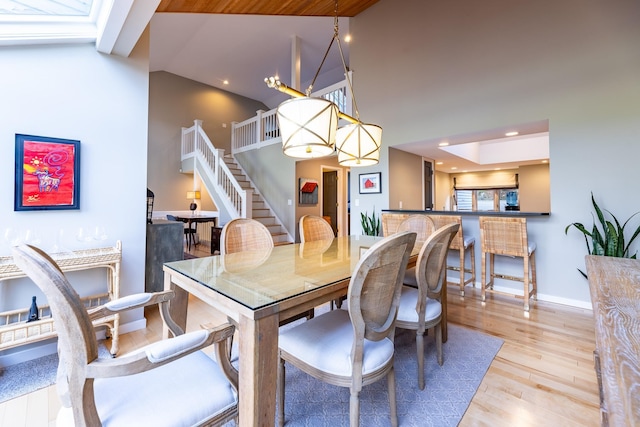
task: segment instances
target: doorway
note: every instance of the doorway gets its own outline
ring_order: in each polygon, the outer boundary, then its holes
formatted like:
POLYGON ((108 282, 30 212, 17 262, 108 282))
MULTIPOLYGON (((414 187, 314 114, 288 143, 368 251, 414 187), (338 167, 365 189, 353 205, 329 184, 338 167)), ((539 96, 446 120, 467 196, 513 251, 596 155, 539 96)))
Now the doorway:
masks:
POLYGON ((325 217, 330 224, 336 236, 345 235, 345 227, 347 202, 344 200, 346 192, 343 185, 347 184, 343 178, 344 174, 344 169, 322 165, 321 168, 322 179, 321 198, 320 204, 321 208, 321 216, 325 217))
POLYGON ((432 163, 428 161, 423 161, 424 191, 424 206, 425 210, 431 210, 433 207, 432 186, 433 184, 433 172, 432 163))

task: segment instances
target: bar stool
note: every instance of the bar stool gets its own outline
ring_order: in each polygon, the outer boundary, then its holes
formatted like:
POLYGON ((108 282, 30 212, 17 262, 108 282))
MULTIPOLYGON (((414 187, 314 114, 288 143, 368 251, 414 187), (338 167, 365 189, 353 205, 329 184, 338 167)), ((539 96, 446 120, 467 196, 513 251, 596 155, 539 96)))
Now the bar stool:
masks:
MULTIPOLYGON (((447 270, 458 271, 460 275, 459 284, 461 297, 465 295, 464 287, 468 284, 475 286, 476 277, 475 254, 475 237, 464 236, 461 217, 460 215, 430 215, 437 229, 449 224, 454 223, 459 224, 459 229, 451 243, 450 250, 456 250, 459 254, 459 266, 447 265, 447 270), (469 252, 470 264, 469 268, 466 267, 466 252, 469 252), (465 279, 467 274, 471 274, 469 278, 465 279)), ((448 282, 448 284, 455 284, 455 282, 448 282)))
POLYGON ((527 313, 530 309, 529 298, 537 299, 537 288, 535 264, 535 254, 536 244, 528 241, 526 218, 479 217, 482 258, 482 301, 486 301, 486 292, 498 292, 493 290, 495 278, 516 281, 522 281, 524 285, 524 309, 527 313), (522 278, 495 273, 494 266, 495 255, 523 258, 524 269, 522 278), (486 282, 486 254, 489 254, 489 280, 486 282))

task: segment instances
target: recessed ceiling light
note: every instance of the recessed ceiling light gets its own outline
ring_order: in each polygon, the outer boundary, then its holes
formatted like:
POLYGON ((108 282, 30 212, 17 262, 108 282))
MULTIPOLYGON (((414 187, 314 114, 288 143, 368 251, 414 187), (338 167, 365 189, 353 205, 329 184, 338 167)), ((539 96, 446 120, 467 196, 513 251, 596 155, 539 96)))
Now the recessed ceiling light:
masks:
POLYGON ((499 171, 497 170, 501 170, 501 168, 495 168, 494 170, 499 171))
POLYGON ((229 81, 225 79, 224 81, 223 79, 223 84, 226 85, 230 84, 229 83, 229 81))
POLYGON ((448 146, 449 144, 448 142, 444 141, 442 143, 441 141, 438 145, 442 147, 443 146, 448 146))
POLYGON ((458 168, 456 167, 451 167, 451 170, 455 170, 458 168))
POLYGON ((352 38, 350 34, 346 34, 348 35, 345 35, 344 40, 346 43, 350 43, 352 39, 352 38))
POLYGON ((542 160, 543 165, 544 163, 548 163, 548 160, 542 160))
POLYGON ((511 136, 515 136, 519 134, 520 133, 516 131, 513 131, 505 133, 505 136, 509 137, 511 136))
POLYGON ((436 165, 441 165, 444 163, 441 161, 437 162, 436 161, 436 165))

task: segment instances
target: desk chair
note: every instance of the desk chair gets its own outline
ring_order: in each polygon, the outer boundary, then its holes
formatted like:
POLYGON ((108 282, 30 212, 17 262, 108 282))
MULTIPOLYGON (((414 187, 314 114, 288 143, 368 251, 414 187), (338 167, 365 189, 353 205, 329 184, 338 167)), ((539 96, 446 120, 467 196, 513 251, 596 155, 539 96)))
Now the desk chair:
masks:
POLYGON ((415 243, 415 233, 406 232, 396 234, 374 244, 359 260, 350 279, 347 296, 348 310, 332 310, 280 333, 279 338, 278 400, 279 427, 284 425, 285 362, 290 363, 309 375, 333 385, 350 388, 350 427, 358 426, 360 409, 359 396, 362 387, 386 377, 387 381, 392 426, 397 426, 394 362, 394 346, 395 322, 404 272, 412 249, 415 243))
POLYGON ((441 322, 446 321, 443 317, 445 310, 446 299, 442 298, 442 293, 446 291, 446 260, 451 242, 459 228, 459 224, 448 224, 435 231, 425 242, 420 250, 415 269, 415 279, 418 287, 403 286, 396 323, 397 328, 416 330, 416 339, 418 370, 418 385, 421 390, 425 388, 424 369, 424 334, 427 329, 434 328, 438 362, 441 367, 443 363, 442 348, 442 333, 441 322))
MULTIPOLYGON (((197 223, 195 222, 191 223, 191 225, 185 222, 184 225, 184 233, 187 245, 189 252, 191 249, 191 244, 193 243, 195 247, 195 237, 197 234, 197 223)), ((166 216, 167 220, 172 221, 178 221, 177 217, 173 215, 167 214, 166 216)))
POLYGON ((329 223, 322 217, 311 215, 305 215, 300 218, 299 225, 299 231, 301 244, 308 241, 313 241, 329 239, 333 239, 335 236, 333 229, 329 223))
POLYGON ((537 287, 535 263, 535 243, 529 242, 528 238, 526 218, 492 217, 479 217, 481 248, 482 255, 481 259, 482 265, 481 269, 482 281, 482 301, 486 301, 486 292, 494 292, 494 284, 495 278, 523 282, 524 288, 524 311, 528 312, 530 308, 529 302, 530 298, 537 299, 537 287), (523 277, 518 277, 495 273, 494 266, 495 255, 513 257, 519 257, 523 259, 523 277), (486 270, 486 257, 489 253, 489 275, 487 281, 486 270))
POLYGON ((50 305, 53 317, 57 320, 59 363, 57 377, 57 390, 62 406, 57 418, 56 426, 132 426, 221 425, 238 416, 237 395, 238 374, 227 358, 226 340, 234 333, 234 326, 226 324, 208 330, 204 329, 185 334, 169 316, 168 302, 174 295, 173 291, 137 294, 111 301, 104 305, 87 310, 77 294, 57 265, 46 253, 32 246, 21 245, 13 249, 13 255, 16 263, 44 293, 50 305), (175 337, 151 344, 135 352, 116 358, 98 358, 98 345, 92 321, 111 314, 159 303, 162 317, 175 337), (201 350, 213 344, 219 365, 201 350))
MULTIPOLYGON (((465 293, 465 287, 468 283, 475 287, 476 276, 475 255, 475 237, 464 236, 461 217, 460 215, 431 215, 430 217, 434 222, 436 229, 440 228, 445 225, 453 223, 459 224, 459 229, 452 241, 450 246, 450 250, 459 252, 459 266, 447 265, 447 269, 453 271, 458 271, 460 276, 459 282, 460 294, 463 297, 465 293), (469 268, 466 268, 466 253, 469 252, 470 264, 469 268), (466 274, 470 274, 470 278, 466 279, 466 274)), ((454 285, 455 282, 448 282, 454 285)))

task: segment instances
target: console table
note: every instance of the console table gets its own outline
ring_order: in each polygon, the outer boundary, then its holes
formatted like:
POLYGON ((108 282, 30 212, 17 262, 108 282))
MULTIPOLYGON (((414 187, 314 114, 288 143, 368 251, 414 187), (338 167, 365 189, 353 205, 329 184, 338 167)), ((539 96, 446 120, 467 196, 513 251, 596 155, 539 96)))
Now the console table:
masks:
MULTIPOLYGON (((87 308, 98 306, 103 304, 110 300, 119 298, 121 257, 122 253, 121 241, 117 241, 116 246, 96 249, 80 250, 66 253, 50 254, 59 266, 63 272, 76 271, 97 268, 105 268, 107 272, 107 292, 81 298, 87 308)), ((39 305, 39 312, 40 320, 26 323, 29 312, 29 304, 25 304, 26 308, 4 312, 0 313, 0 351, 26 344, 51 338, 57 336, 51 312, 47 305, 39 305)), ((118 350, 119 342, 119 313, 93 321, 95 327, 105 326, 112 337, 111 355, 115 356, 118 350)), ((11 256, 0 257, 0 284, 6 280, 26 277, 25 273, 15 264, 11 256)))
POLYGON ((589 255, 585 258, 595 320, 596 348, 594 352, 596 373, 600 390, 600 403, 603 426, 640 426, 640 401, 638 394, 640 387, 640 260, 589 255))

